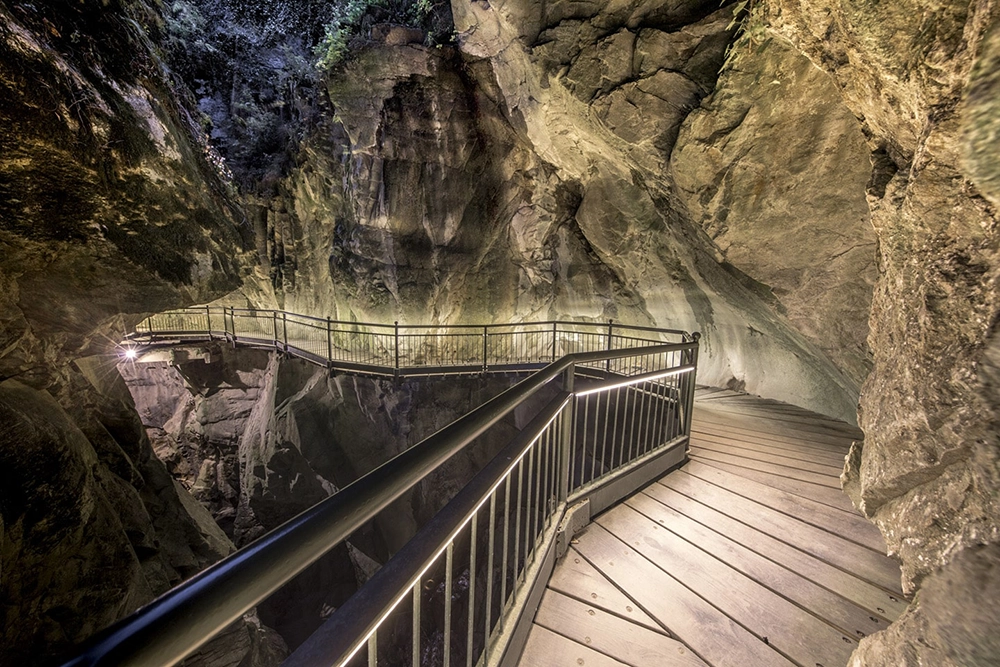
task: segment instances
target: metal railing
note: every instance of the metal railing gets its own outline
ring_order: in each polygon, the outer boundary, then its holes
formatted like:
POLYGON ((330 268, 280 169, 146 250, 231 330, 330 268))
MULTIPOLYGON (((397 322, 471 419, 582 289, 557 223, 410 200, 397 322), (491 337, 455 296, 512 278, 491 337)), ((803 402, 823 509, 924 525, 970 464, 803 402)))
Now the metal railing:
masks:
MULTIPOLYGON (((612 326, 604 325, 610 350, 567 353, 501 394, 236 553, 214 565, 88 641, 64 667, 90 665, 168 666, 176 664, 335 546, 517 408, 546 402, 514 439, 283 664, 289 667, 328 665, 430 665, 457 666, 511 664, 519 655, 525 632, 555 559, 560 524, 571 505, 595 514, 685 460, 693 400, 699 336, 680 334, 681 342, 663 343, 640 338, 638 346, 617 348, 612 326)), ((554 333, 546 346, 532 348, 552 355, 559 343, 560 323, 545 323, 554 333)), ((530 346, 511 342, 507 358, 523 364, 530 346)), ((486 328, 483 338, 488 360, 491 334, 500 342, 508 332, 486 328)), ((205 331, 214 336, 210 311, 205 311, 205 331)), ((145 336, 166 338, 164 329, 149 329, 145 336)), ((242 315, 227 309, 222 313, 238 324, 242 315)), ((529 329, 520 341, 542 341, 529 329)))
POLYGON ((232 344, 277 350, 332 369, 377 376, 430 375, 531 370, 571 353, 628 349, 687 339, 684 331, 608 323, 554 321, 485 325, 415 325, 360 323, 320 318, 281 311, 205 306, 156 314, 141 322, 134 333, 126 337, 126 344, 139 347, 217 340, 225 340, 232 344))

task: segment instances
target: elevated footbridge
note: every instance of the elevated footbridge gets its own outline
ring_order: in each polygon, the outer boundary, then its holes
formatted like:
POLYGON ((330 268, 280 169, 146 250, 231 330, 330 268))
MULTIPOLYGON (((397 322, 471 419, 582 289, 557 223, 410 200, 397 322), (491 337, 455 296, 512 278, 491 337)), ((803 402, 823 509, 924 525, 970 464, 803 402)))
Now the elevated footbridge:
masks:
POLYGON ((89 640, 65 665, 173 665, 189 655, 367 522, 452 456, 471 444, 514 410, 531 405, 533 416, 499 454, 282 664, 288 667, 331 665, 656 665, 843 664, 860 637, 893 620, 905 606, 896 566, 886 558, 878 533, 847 504, 837 482, 838 467, 855 433, 824 418, 769 404, 765 415, 740 396, 708 391, 695 403, 698 334, 618 324, 556 321, 506 325, 421 327, 340 322, 275 311, 203 307, 161 314, 142 322, 122 343, 123 355, 136 360, 217 342, 274 350, 339 372, 388 377, 525 373, 517 384, 300 515, 89 640), (796 442, 786 429, 807 432, 810 438, 796 442))

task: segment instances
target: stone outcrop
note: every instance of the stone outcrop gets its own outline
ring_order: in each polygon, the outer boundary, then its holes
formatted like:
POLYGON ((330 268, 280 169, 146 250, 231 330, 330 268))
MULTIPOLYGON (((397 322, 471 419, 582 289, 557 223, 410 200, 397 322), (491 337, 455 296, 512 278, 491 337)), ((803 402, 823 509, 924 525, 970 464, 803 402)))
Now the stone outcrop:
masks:
MULTIPOLYGON (((0 663, 28 665, 44 663, 234 549, 207 511, 176 483, 152 451, 129 394, 115 369, 121 333, 148 313, 218 296, 240 285, 243 242, 222 185, 165 82, 143 27, 155 21, 155 14, 143 3, 106 3, 99 9, 73 1, 44 4, 17 3, 0 6, 0 383, 0 633, 0 663)), ((255 648, 242 656, 255 665, 255 648)), ((260 637, 256 630, 247 629, 247 639, 260 637)))
MULTIPOLYGON (((852 420, 862 379, 860 422, 868 437, 849 456, 845 485, 900 559, 915 604, 899 624, 863 642, 854 660, 868 664, 976 664, 996 655, 989 624, 967 618, 949 599, 988 600, 996 583, 995 546, 1000 541, 997 326, 1000 18, 992 0, 938 4, 770 0, 751 4, 722 77, 733 9, 714 2, 497 0, 453 3, 455 43, 427 48, 413 31, 368 25, 347 63, 324 78, 301 70, 305 43, 244 39, 256 64, 281 60, 280 75, 260 88, 217 71, 178 97, 156 55, 160 37, 183 51, 184 25, 195 3, 172 3, 166 23, 151 2, 57 2, 0 6, 0 476, 0 555, 3 631, 1 662, 24 664, 49 658, 289 516, 410 443, 417 432, 494 389, 453 386, 441 393, 328 376, 259 355, 129 379, 142 396, 142 423, 115 372, 114 341, 146 313, 215 299, 346 319, 435 323, 576 317, 702 330, 700 380, 777 398, 852 420), (332 452, 316 446, 334 422, 371 435, 332 452), (238 200, 204 128, 231 154, 249 194, 238 200)), ((444 471, 398 508, 399 524, 376 524, 193 659, 195 664, 266 664, 286 650, 271 624, 294 646, 302 637, 287 609, 301 596, 313 624, 338 602, 315 592, 319 581, 342 594, 371 573, 486 456, 485 451, 444 471)))
POLYGON ((772 40, 748 54, 751 47, 745 38, 735 44, 731 64, 722 73, 715 91, 686 119, 671 159, 672 173, 688 209, 720 249, 726 260, 771 291, 781 312, 860 386, 872 364, 867 346, 868 318, 875 275, 875 240, 864 190, 871 174, 869 151, 860 124, 843 102, 837 86, 829 76, 781 40, 772 40))
MULTIPOLYGON (((807 317, 787 318, 768 287, 718 252, 675 193, 669 159, 683 119, 711 91, 730 36, 731 11, 708 3, 679 10, 587 6, 588 10, 551 5, 544 12, 531 3, 464 3, 453 8, 461 48, 374 45, 353 55, 327 85, 335 119, 304 140, 297 167, 278 186, 277 196, 259 199, 254 214, 259 251, 269 268, 277 299, 287 309, 348 319, 448 323, 566 317, 586 317, 703 331, 701 381, 770 395, 853 421, 859 380, 864 375, 864 317, 843 317, 847 302, 867 303, 865 239, 840 262, 842 272, 859 271, 849 279, 827 274, 827 283, 851 286, 843 302, 825 301, 807 317), (838 326, 852 336, 838 357, 830 340, 838 326)), ((863 209, 848 216, 857 228, 863 209)), ((808 283, 808 273, 788 280, 808 283)), ((804 288, 798 304, 811 296, 804 288)))

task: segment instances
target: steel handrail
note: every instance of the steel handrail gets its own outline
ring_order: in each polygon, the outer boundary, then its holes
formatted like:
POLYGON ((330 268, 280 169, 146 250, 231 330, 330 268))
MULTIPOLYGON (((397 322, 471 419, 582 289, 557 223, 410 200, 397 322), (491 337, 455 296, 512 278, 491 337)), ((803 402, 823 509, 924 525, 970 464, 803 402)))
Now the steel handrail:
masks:
POLYGON ((171 590, 144 607, 85 642, 77 655, 62 667, 105 666, 151 667, 175 665, 350 535, 354 531, 571 366, 631 356, 659 354, 698 348, 696 342, 658 345, 632 349, 589 352, 566 355, 442 429, 262 537, 171 590))
POLYGON ((352 596, 283 663, 281 667, 316 667, 322 665, 340 664, 362 645, 377 624, 377 620, 390 601, 386 593, 394 595, 413 586, 431 564, 441 555, 442 549, 458 532, 473 511, 481 504, 486 489, 493 487, 534 442, 541 430, 555 418, 569 401, 571 394, 564 391, 559 394, 439 512, 412 539, 366 582, 367 591, 352 596))

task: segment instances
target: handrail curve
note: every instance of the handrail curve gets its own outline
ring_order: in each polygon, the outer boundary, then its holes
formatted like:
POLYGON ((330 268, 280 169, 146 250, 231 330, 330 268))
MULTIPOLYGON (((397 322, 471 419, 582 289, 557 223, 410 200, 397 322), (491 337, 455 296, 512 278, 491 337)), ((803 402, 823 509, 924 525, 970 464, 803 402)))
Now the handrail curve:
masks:
MULTIPOLYGON (((485 497, 469 499, 490 486, 490 593, 486 601, 485 640, 468 627, 468 653, 492 646, 493 621, 506 618, 522 591, 506 591, 508 539, 517 521, 513 570, 526 572, 543 540, 540 527, 549 533, 569 501, 600 487, 613 486, 639 462, 677 450, 689 433, 699 335, 684 334, 680 343, 643 342, 641 346, 568 353, 254 542, 198 574, 84 643, 64 667, 102 666, 163 667, 176 664, 347 537, 480 435, 557 378, 562 378, 561 400, 539 429, 537 417, 509 447, 520 448, 516 498, 512 501, 513 467, 500 461, 509 448, 483 470, 415 539, 415 546, 405 548, 371 580, 385 581, 392 572, 407 572, 407 565, 399 565, 399 556, 414 550, 433 551, 437 560, 446 548, 450 565, 454 543, 428 545, 428 534, 444 529, 454 540, 455 521, 472 522, 474 543, 476 515, 454 518, 471 503, 481 510, 485 497), (500 485, 504 484, 504 576, 498 590, 501 616, 492 619, 494 536, 492 532, 500 485), (604 378, 585 391, 574 393, 574 377, 579 367, 602 372, 604 378), (524 518, 523 556, 517 543, 524 518), (493 478, 501 467, 507 477, 493 478), (529 548, 529 525, 535 533, 529 548)), ((163 332, 149 329, 127 339, 127 344, 154 345, 163 332)), ((382 589, 376 596, 377 606, 395 595, 390 612, 405 592, 382 589)), ((376 638, 371 650, 377 661, 377 636, 368 617, 363 631, 376 638)), ((313 664, 295 653, 286 665, 313 664)), ((206 332, 212 340, 211 310, 206 308, 206 332)), ((419 650, 421 630, 415 625, 414 658, 419 650)), ((234 326, 225 337, 233 343, 241 342, 234 326)), ((471 550, 470 574, 476 577, 475 547, 471 550)), ((420 619, 418 592, 414 592, 414 618, 420 619)), ((606 345, 614 348, 613 330, 608 326, 606 345)), ((341 656, 328 664, 345 664, 351 656, 341 656)), ((554 351, 559 323, 552 324, 554 351)), ((344 614, 334 614, 330 621, 343 622, 344 614)), ((364 600, 364 586, 355 598, 364 600)), ((319 638, 303 647, 320 645, 319 638)), ((235 317, 227 308, 220 315, 235 317)), ((361 646, 352 640, 352 652, 361 646)), ((272 343, 279 341, 275 327, 272 343)))

